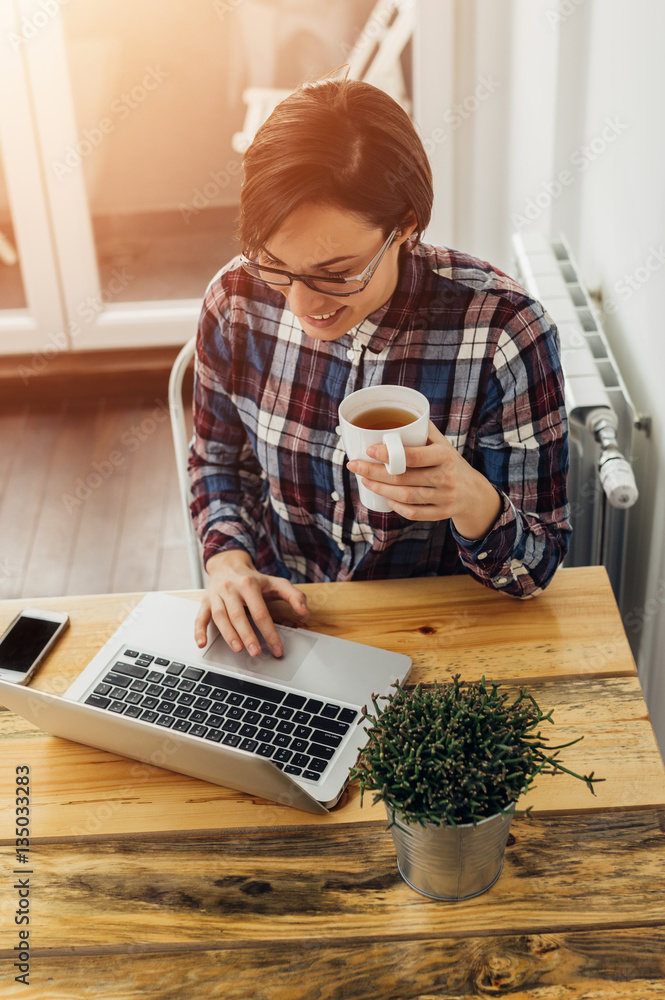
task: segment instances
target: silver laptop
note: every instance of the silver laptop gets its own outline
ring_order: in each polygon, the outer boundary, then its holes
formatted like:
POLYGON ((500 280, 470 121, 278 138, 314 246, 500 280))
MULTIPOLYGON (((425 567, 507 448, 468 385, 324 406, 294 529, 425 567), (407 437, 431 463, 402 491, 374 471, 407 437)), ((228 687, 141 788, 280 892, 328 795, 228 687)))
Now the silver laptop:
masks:
POLYGON ((371 707, 372 695, 388 694, 393 684, 406 678, 412 662, 408 656, 302 629, 277 625, 285 654, 278 660, 264 649, 258 657, 232 652, 212 625, 207 646, 199 650, 193 638, 198 602, 159 593, 146 595, 61 698, 0 680, 0 703, 51 734, 309 811, 323 813, 339 800, 366 734, 360 722, 362 706, 371 707))

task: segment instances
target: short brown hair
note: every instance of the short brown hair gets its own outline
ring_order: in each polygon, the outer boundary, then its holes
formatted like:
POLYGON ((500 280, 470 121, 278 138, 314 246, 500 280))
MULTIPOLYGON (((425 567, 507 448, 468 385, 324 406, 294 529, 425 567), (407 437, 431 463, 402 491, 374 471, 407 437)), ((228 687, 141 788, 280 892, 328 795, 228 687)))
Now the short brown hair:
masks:
POLYGON ((416 220, 418 239, 429 222, 433 198, 431 169, 423 145, 406 111, 385 92, 367 83, 346 79, 327 79, 303 85, 281 102, 256 134, 243 159, 244 170, 237 235, 243 251, 256 253, 296 208, 307 202, 330 204, 361 216, 387 237, 393 228, 416 220))

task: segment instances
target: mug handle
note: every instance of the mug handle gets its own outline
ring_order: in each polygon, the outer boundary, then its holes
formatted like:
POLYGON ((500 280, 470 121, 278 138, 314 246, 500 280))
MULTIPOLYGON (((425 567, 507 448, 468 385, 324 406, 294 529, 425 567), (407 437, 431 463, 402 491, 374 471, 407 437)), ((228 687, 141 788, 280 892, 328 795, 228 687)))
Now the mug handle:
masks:
POLYGON ((402 475, 406 470, 406 462, 404 446, 399 433, 393 431, 383 435, 383 443, 387 446, 389 459, 386 465, 387 472, 391 475, 402 475))

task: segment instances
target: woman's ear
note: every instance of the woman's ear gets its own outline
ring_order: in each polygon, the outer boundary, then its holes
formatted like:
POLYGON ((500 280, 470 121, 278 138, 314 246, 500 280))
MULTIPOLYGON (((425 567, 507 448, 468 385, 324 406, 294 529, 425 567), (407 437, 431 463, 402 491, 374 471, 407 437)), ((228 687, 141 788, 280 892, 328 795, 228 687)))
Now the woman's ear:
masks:
POLYGON ((395 242, 400 245, 406 241, 418 228, 418 223, 414 213, 410 213, 410 214, 401 226, 395 238, 395 242))

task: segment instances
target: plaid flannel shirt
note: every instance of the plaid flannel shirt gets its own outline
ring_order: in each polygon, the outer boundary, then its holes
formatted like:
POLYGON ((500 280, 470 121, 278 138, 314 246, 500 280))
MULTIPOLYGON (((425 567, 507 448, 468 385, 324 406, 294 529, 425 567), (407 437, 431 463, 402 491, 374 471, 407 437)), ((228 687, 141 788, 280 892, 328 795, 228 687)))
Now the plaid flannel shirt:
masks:
POLYGON ((194 401, 194 433, 190 454, 193 520, 207 558, 228 548, 245 548, 261 571, 303 582, 438 575, 468 572, 485 585, 518 597, 530 597, 546 586, 566 553, 570 531, 566 487, 568 463, 567 428, 557 332, 543 309, 516 282, 484 262, 452 250, 419 243, 401 256, 398 284, 390 300, 344 336, 326 343, 306 336, 282 294, 245 274, 236 257, 214 277, 207 291, 199 324, 194 401), (432 419, 451 444, 496 487, 503 501, 500 515, 484 539, 468 540, 459 535, 450 521, 412 522, 395 513, 370 513, 359 501, 355 475, 348 473, 338 425, 338 403, 353 390, 382 383, 411 385, 429 397, 432 419))

